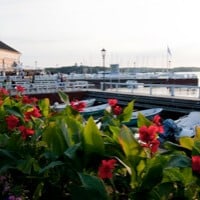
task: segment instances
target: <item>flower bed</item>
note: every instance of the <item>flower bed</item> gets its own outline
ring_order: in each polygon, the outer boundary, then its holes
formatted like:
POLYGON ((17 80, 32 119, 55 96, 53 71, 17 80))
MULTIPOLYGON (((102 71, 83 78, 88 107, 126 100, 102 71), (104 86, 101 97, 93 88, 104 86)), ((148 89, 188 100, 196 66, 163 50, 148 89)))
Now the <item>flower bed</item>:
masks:
POLYGON ((64 93, 59 92, 61 100, 68 105, 62 112, 55 112, 50 109, 49 99, 40 99, 32 98, 23 95, 23 87, 17 86, 18 95, 12 98, 4 88, 0 88, 0 195, 0 199, 18 200, 23 199, 89 199, 93 200, 97 199, 101 200, 108 199, 164 199, 200 199, 200 131, 197 127, 195 138, 183 137, 176 144, 169 142, 164 143, 164 149, 160 149, 159 136, 163 131, 162 123, 158 115, 151 121, 147 119, 141 114, 138 115, 138 128, 129 128, 123 124, 130 120, 134 106, 133 100, 123 109, 118 105, 117 99, 109 99, 108 102, 110 106, 99 120, 101 126, 97 126, 96 121, 90 116, 86 121, 78 111, 84 109, 84 105, 73 104, 64 93), (140 135, 137 139, 135 135, 140 135))

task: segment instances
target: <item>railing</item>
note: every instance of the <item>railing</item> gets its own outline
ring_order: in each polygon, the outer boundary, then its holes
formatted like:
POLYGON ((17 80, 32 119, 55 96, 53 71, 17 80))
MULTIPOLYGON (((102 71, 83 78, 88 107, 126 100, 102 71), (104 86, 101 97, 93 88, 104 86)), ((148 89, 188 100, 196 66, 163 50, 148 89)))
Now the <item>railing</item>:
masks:
POLYGON ((101 83, 101 89, 103 89, 103 84, 105 84, 105 87, 107 91, 121 92, 136 93, 144 94, 149 95, 157 95, 176 97, 196 98, 200 99, 200 87, 198 86, 182 85, 162 84, 152 84, 136 83, 132 83, 126 84, 128 83, 109 82, 103 82, 105 83, 101 83))
POLYGON ((51 93, 58 92, 58 90, 67 91, 83 90, 86 89, 90 88, 94 86, 93 84, 89 84, 87 81, 83 81, 65 82, 47 81, 43 81, 41 82, 31 83, 21 82, 13 84, 9 82, 5 84, 1 83, 0 82, 0 87, 4 87, 5 88, 13 95, 17 93, 16 88, 17 85, 19 85, 25 88, 25 91, 22 93, 25 94, 32 94, 47 93, 51 93))
MULTIPOLYGON (((101 84, 101 91, 103 88, 103 84, 105 84, 106 91, 121 92, 123 92, 139 94, 154 96, 158 96, 160 95, 164 96, 192 98, 200 99, 200 87, 198 86, 179 85, 155 84, 134 83, 106 82, 102 83, 101 84)), ((16 82, 16 84, 13 84, 9 82, 5 84, 1 83, 0 82, 0 87, 4 87, 8 90, 9 90, 11 94, 16 94, 16 88, 15 90, 16 85, 20 85, 24 87, 26 89, 25 90, 24 94, 28 94, 49 93, 54 93, 58 91, 58 90, 67 91, 87 90, 91 88, 98 90, 100 89, 94 88, 94 84, 91 84, 86 81, 70 81, 64 82, 50 81, 46 81, 44 82, 29 83, 27 82, 16 82)))

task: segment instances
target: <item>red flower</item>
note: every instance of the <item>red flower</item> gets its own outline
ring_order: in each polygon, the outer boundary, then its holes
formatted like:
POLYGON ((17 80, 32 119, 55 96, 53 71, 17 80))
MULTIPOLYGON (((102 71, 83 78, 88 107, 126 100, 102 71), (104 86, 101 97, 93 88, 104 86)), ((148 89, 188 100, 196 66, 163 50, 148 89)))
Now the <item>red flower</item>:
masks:
POLYGON ((153 118, 153 123, 155 123, 155 124, 160 126, 161 124, 161 117, 159 115, 155 115, 153 118))
POLYGON ((113 174, 112 173, 114 169, 114 165, 116 164, 116 160, 115 159, 111 159, 109 160, 102 160, 102 162, 98 170, 98 176, 103 179, 110 178, 112 178, 113 174))
POLYGON ((12 115, 11 115, 7 117, 6 118, 6 124, 7 122, 8 129, 12 130, 12 129, 16 128, 19 122, 19 120, 16 116, 12 115))
POLYGON ((192 156, 192 170, 198 173, 200 173, 200 155, 195 155, 197 156, 192 156))
POLYGON ((83 111, 86 106, 86 103, 84 102, 79 101, 81 102, 77 101, 79 102, 76 101, 73 101, 72 100, 71 105, 73 109, 79 111, 77 112, 83 111))
POLYGON ((160 127, 153 125, 152 125, 148 127, 146 126, 142 126, 139 130, 139 139, 141 140, 142 146, 150 149, 151 151, 151 153, 155 153, 157 151, 160 144, 161 143, 157 140, 157 136, 159 128, 160 127))
POLYGON ((23 113, 25 114, 25 119, 26 121, 30 120, 32 116, 38 118, 42 116, 39 109, 35 107, 34 106, 33 110, 23 113))
POLYGON ((4 102, 1 98, 0 101, 0 107, 4 102))
POLYGON ((19 126, 18 128, 20 131, 22 135, 22 137, 25 141, 29 135, 30 136, 34 135, 35 131, 31 129, 27 128, 24 126, 19 126))
POLYGON ((146 126, 144 126, 140 127, 139 132, 139 139, 144 142, 147 143, 154 140, 155 138, 156 140, 158 128, 156 127, 158 126, 152 125, 148 127, 146 126))
POLYGON ((118 101, 117 99, 108 99, 108 104, 112 107, 117 106, 115 105, 119 102, 118 101))
POLYGON ((159 140, 156 139, 156 140, 151 141, 151 144, 150 142, 149 147, 152 153, 158 152, 157 151, 158 149, 160 144, 159 140))
POLYGON ((24 93, 25 89, 23 86, 19 85, 17 85, 16 88, 17 91, 22 93, 23 91, 24 93))
POLYGON ((37 98, 33 97, 29 97, 25 95, 22 97, 22 102, 26 104, 34 104, 39 100, 37 98))
POLYGON ((153 122, 156 126, 157 124, 158 130, 159 133, 163 133, 164 131, 164 129, 162 125, 162 120, 160 116, 159 115, 155 115, 153 119, 153 122))
POLYGON ((113 109, 113 113, 116 115, 120 115, 122 112, 122 108, 121 107, 117 105, 117 107, 116 105, 113 109))
POLYGON ((0 88, 0 96, 5 96, 9 95, 9 92, 4 88, 0 88))

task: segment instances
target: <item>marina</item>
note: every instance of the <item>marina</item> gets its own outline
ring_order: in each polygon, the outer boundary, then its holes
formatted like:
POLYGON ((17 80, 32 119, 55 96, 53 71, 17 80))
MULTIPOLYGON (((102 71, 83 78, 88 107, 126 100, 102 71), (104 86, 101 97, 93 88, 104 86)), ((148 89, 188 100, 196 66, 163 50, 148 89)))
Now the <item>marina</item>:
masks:
MULTIPOLYGON (((158 107, 163 108, 163 112, 166 117, 173 113, 177 116, 200 110, 199 100, 200 98, 200 89, 198 76, 188 75, 184 75, 186 78, 193 77, 197 78, 197 84, 192 85, 176 84, 161 84, 144 83, 133 80, 129 77, 115 81, 108 78, 96 80, 99 83, 92 82, 85 79, 70 78, 62 74, 56 74, 52 75, 38 75, 34 76, 34 82, 32 77, 11 76, 5 82, 5 76, 0 76, 0 87, 4 87, 9 91, 12 96, 17 94, 15 87, 20 84, 26 90, 22 93, 25 95, 34 96, 38 98, 49 98, 52 106, 55 103, 62 103, 59 98, 58 91, 62 91, 69 95, 71 100, 77 99, 82 100, 80 99, 92 98, 96 99, 96 104, 107 103, 107 98, 117 98, 122 106, 125 106, 130 100, 135 100, 135 109, 148 109, 158 107)), ((179 77, 183 78, 183 74, 179 77)))

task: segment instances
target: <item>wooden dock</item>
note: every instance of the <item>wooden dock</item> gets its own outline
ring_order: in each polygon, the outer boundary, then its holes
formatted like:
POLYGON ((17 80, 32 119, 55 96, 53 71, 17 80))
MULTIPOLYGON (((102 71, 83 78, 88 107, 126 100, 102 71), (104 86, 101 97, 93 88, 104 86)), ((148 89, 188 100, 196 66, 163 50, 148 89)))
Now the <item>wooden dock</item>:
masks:
POLYGON ((143 95, 133 94, 121 93, 94 91, 87 91, 89 97, 96 98, 96 100, 101 102, 105 102, 110 98, 115 98, 119 100, 119 104, 121 105, 125 105, 133 99, 135 103, 135 107, 144 108, 161 107, 165 110, 172 112, 177 112, 181 113, 186 114, 192 111, 200 111, 200 100, 198 99, 194 99, 183 97, 185 98, 171 97, 161 96, 143 95))
MULTIPOLYGON (((150 108, 159 107, 163 108, 163 114, 164 118, 169 118, 176 119, 181 116, 187 114, 192 111, 200 111, 200 100, 198 99, 185 98, 169 97, 160 96, 144 95, 133 94, 121 93, 110 92, 106 91, 94 90, 88 90, 86 91, 71 91, 67 92, 68 96, 69 96, 70 100, 77 99, 79 100, 87 98, 95 98, 97 104, 104 103, 106 103, 109 98, 114 98, 118 99, 119 103, 119 105, 124 106, 126 106, 128 102, 134 100, 134 109, 138 110, 143 109, 150 108)), ((49 98, 52 104, 55 102, 61 102, 57 93, 49 93, 47 94, 32 94, 30 95, 39 98, 49 98)))

